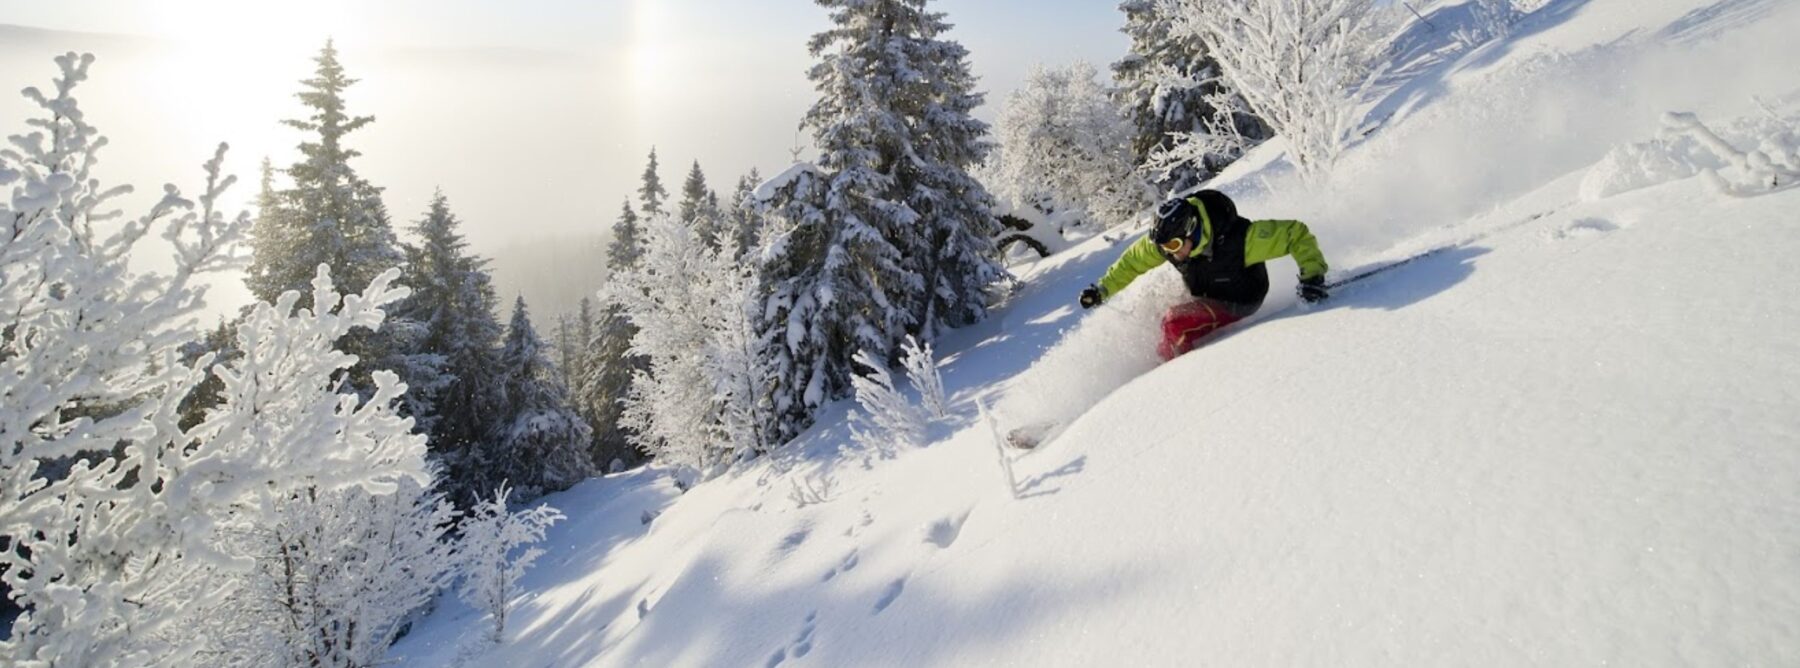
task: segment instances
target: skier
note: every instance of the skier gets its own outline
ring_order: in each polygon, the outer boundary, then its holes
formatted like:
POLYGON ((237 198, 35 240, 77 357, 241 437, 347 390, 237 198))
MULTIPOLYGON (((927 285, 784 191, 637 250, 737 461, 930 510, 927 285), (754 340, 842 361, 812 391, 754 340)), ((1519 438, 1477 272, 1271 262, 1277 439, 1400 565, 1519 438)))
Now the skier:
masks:
POLYGON ((1195 300, 1171 307, 1164 315, 1158 353, 1165 362, 1194 348, 1205 335, 1257 312, 1270 286, 1265 261, 1292 254, 1299 267, 1298 296, 1310 305, 1328 298, 1324 278, 1328 267, 1315 239, 1303 222, 1288 220, 1248 220, 1239 216, 1231 198, 1216 190, 1205 190, 1168 201, 1158 207, 1156 223, 1150 234, 1131 244, 1098 282, 1080 292, 1080 306, 1090 309, 1117 294, 1140 275, 1167 261, 1175 266, 1195 300))

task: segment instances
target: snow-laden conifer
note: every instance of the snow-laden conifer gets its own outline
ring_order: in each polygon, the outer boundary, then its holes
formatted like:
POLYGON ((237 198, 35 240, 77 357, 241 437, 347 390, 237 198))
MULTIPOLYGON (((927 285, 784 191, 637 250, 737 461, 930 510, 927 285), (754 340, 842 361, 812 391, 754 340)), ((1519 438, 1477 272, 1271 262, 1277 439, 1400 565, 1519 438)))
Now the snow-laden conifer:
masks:
POLYGON ((1221 77, 1211 44, 1191 34, 1174 30, 1172 5, 1154 0, 1123 0, 1118 6, 1126 21, 1121 30, 1131 41, 1128 54, 1111 66, 1117 86, 1112 95, 1136 129, 1132 143, 1133 163, 1150 167, 1146 170, 1163 192, 1180 192, 1193 188, 1242 154, 1248 148, 1267 139, 1272 134, 1221 77))
POLYGON ((591 434, 588 425, 570 407, 565 389, 556 380, 555 371, 531 323, 523 296, 516 299, 504 346, 499 354, 499 418, 490 438, 494 451, 487 479, 499 478, 518 486, 524 499, 535 498, 543 493, 564 490, 596 472, 588 450, 591 434))
POLYGON ((432 453, 443 465, 439 489, 465 507, 497 482, 488 463, 476 452, 503 419, 497 394, 504 368, 496 355, 503 331, 495 316, 496 298, 484 258, 471 254, 446 197, 438 191, 424 216, 412 227, 419 243, 408 247, 408 276, 413 293, 400 310, 424 330, 416 345, 421 353, 437 357, 443 370, 439 387, 412 389, 428 393, 435 411, 427 426, 432 453))
POLYGON ((761 239, 762 218, 759 203, 754 196, 755 189, 762 183, 758 169, 753 168, 740 178, 724 206, 723 219, 724 234, 731 236, 738 255, 735 259, 742 259, 745 255, 756 249, 761 239))
POLYGON ((711 248, 719 248, 723 225, 716 195, 708 188, 704 173, 696 160, 682 186, 682 200, 678 203, 677 217, 695 228, 697 239, 711 248))
POLYGON ((819 402, 848 393, 854 352, 862 350, 890 359, 907 333, 933 338, 944 328, 969 324, 986 315, 987 288, 1003 275, 993 238, 998 229, 991 196, 967 172, 988 153, 987 126, 969 113, 980 101, 963 47, 942 37, 949 27, 942 13, 927 11, 925 0, 821 0, 834 25, 810 40, 809 50, 819 61, 808 74, 820 96, 803 120, 820 151, 816 172, 824 181, 807 206, 823 214, 787 220, 786 239, 768 243, 770 295, 766 326, 781 329, 792 358, 784 361, 778 403, 789 426, 805 423, 819 402))
POLYGON ((464 564, 463 579, 457 594, 470 606, 490 615, 492 623, 487 638, 497 644, 503 639, 511 600, 517 594, 519 579, 543 552, 538 548, 529 546, 543 540, 549 527, 565 518, 561 512, 544 505, 516 512, 509 511, 510 488, 502 484, 494 493, 492 500, 484 500, 471 509, 461 526, 462 536, 458 552, 464 564))
POLYGON ((645 217, 651 217, 665 212, 663 205, 669 197, 668 191, 662 184, 658 170, 658 161, 655 149, 653 147, 649 154, 646 167, 641 177, 641 183, 638 193, 641 202, 642 212, 645 217))

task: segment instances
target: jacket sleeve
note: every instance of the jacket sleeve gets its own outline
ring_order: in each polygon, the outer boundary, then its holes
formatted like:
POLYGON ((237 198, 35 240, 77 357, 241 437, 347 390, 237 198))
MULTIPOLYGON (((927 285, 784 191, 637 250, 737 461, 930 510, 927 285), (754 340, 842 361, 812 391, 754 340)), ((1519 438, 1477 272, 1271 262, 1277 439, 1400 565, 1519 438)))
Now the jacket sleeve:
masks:
POLYGON ((1323 276, 1328 271, 1328 265, 1315 238, 1304 223, 1292 220, 1259 220, 1253 222, 1246 237, 1245 262, 1247 266, 1285 256, 1292 255, 1299 268, 1299 276, 1303 279, 1323 276))
POLYGON ((1120 257, 1107 271, 1098 283, 1104 297, 1109 298, 1122 290, 1140 275, 1166 261, 1153 242, 1145 235, 1129 246, 1120 257))

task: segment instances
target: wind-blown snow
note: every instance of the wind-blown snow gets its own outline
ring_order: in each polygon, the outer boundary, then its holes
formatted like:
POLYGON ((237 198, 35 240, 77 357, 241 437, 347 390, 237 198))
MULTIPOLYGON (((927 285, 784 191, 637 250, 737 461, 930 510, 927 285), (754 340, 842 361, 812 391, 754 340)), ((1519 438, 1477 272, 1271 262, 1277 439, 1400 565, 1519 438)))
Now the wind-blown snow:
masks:
POLYGON ((1795 665, 1800 657, 1800 353, 1800 306, 1787 286, 1799 248, 1800 188, 1736 199, 1676 170, 1583 194, 1583 183, 1615 150, 1653 140, 1664 111, 1694 111, 1721 129, 1764 114, 1753 94, 1790 120, 1800 108, 1800 83, 1791 76, 1800 6, 1770 0, 1552 0, 1508 40, 1398 78, 1370 108, 1386 119, 1318 190, 1300 187, 1268 145, 1227 174, 1249 217, 1299 217, 1314 226, 1336 273, 1432 247, 1440 253, 1347 287, 1318 309, 1294 306, 1291 262, 1271 264, 1275 286, 1262 314, 1161 367, 1151 351, 1159 309, 1181 296, 1171 272, 1161 268, 1094 312, 1073 303, 1127 242, 1097 237, 1020 271, 1022 285, 989 320, 938 341, 952 416, 919 447, 873 463, 837 452, 850 442, 839 405, 789 449, 681 495, 655 469, 591 481, 547 500, 572 519, 550 530, 545 555, 523 581, 506 640, 490 649, 473 640, 486 621, 451 601, 392 651, 408 665, 1470 665, 1795 665), (1004 426, 1057 418, 1067 424, 1035 452, 1011 455, 1012 488, 976 404, 988 403, 1004 426))

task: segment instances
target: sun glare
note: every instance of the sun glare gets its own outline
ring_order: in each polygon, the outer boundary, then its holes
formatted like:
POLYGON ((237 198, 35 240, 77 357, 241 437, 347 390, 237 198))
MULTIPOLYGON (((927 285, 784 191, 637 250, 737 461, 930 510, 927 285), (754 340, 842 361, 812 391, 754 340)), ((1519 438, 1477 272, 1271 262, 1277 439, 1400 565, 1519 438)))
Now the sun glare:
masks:
POLYGON ((189 46, 225 48, 240 52, 278 52, 320 43, 327 38, 360 43, 370 37, 354 0, 313 0, 306 2, 246 2, 239 0, 164 0, 157 3, 152 22, 156 33, 189 46))

